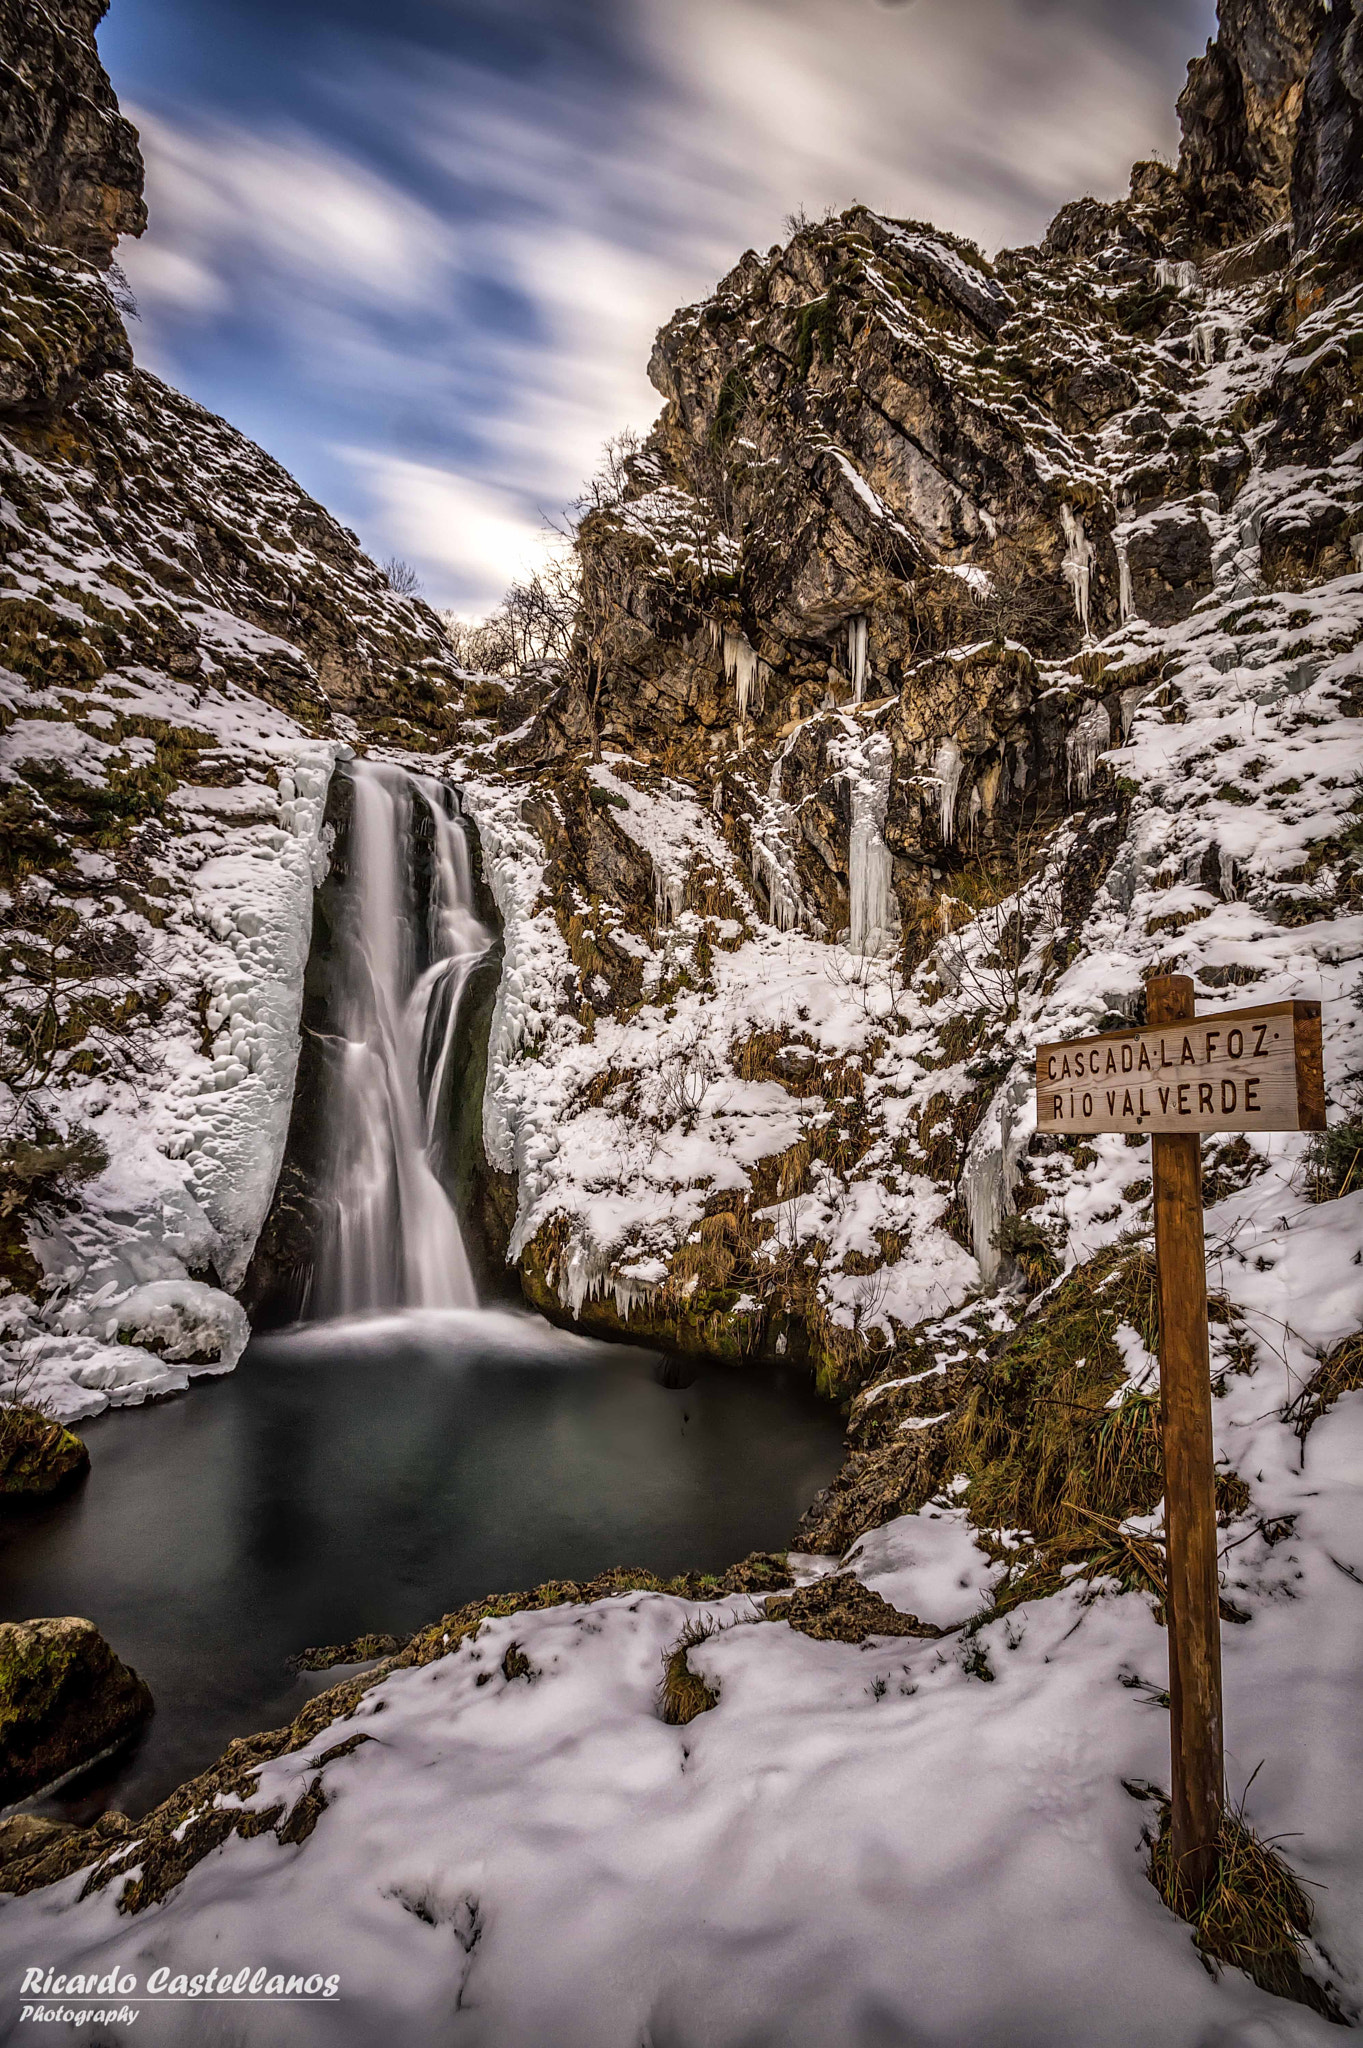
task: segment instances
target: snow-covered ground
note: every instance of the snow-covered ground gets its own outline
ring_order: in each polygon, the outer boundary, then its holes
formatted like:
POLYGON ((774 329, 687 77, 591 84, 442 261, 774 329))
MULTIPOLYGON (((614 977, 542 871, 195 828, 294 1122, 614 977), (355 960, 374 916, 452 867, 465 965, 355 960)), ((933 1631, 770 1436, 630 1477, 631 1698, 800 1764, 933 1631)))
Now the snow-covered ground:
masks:
MULTIPOLYGON (((338 1975, 332 2003, 143 2007, 130 2039, 369 2044, 483 2043, 489 2048, 849 2048, 910 2042, 967 2048, 1281 2048, 1336 2038, 1322 2018, 1259 1991, 1237 1971, 1212 1976, 1146 1879, 1142 1829, 1154 1811, 1123 1785, 1167 1784, 1168 1715, 1150 1694, 1164 1682, 1165 1639, 1144 1596, 1076 1581, 1061 1595, 1021 1606, 963 1640, 873 1639, 860 1646, 808 1639, 741 1596, 708 1605, 645 1592, 497 1620, 433 1664, 397 1671, 365 1694, 355 1714, 262 1770, 250 1807, 292 1806, 318 1776, 316 1757, 357 1733, 368 1739, 321 1771, 328 1806, 302 1845, 232 1837, 159 1906, 120 1915, 122 1876, 82 1902, 82 1874, 7 1907, 0 1919, 0 1965, 9 1984, 25 1964, 81 1974, 262 1970, 269 1976, 338 1975), (664 1653, 701 1610, 722 1628, 690 1657, 719 1695, 719 1706, 679 1729, 660 1721, 655 1698, 664 1653), (508 1680, 499 1667, 515 1641, 531 1675, 508 1680)), ((1363 1322, 1363 1193, 1300 1216, 1269 1278, 1247 1259, 1223 1276, 1262 1332, 1259 1367, 1216 1402, 1218 1448, 1254 1480, 1257 1511, 1294 1520, 1284 1541, 1240 1540, 1228 1560, 1229 1591, 1250 1620, 1224 1630, 1229 1785, 1262 1833, 1279 1836, 1318 1904, 1316 1969, 1352 2005, 1363 1995, 1363 1742, 1356 1707, 1363 1638, 1363 1395, 1346 1396, 1300 1444, 1276 1413, 1326 1346, 1363 1322)), ((892 1604, 948 1628, 980 1610, 994 1572, 947 1496, 854 1545, 852 1568, 892 1604)))

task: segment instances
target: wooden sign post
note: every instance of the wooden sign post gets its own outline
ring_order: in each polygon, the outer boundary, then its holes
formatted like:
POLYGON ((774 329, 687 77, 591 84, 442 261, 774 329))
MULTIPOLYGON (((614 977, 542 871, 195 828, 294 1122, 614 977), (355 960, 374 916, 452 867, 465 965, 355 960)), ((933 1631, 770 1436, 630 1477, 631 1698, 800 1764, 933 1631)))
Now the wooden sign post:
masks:
POLYGON ((1319 1003, 1288 1002, 1195 1018, 1192 979, 1173 975, 1147 983, 1147 1026, 1037 1049, 1037 1130, 1055 1133, 1141 1132, 1153 1139, 1154 1224, 1160 1319, 1161 1427, 1165 1475, 1166 1600, 1171 1724, 1171 1847, 1180 1882, 1198 1897, 1215 1874, 1224 1789, 1217 1541, 1200 1143, 1203 1131, 1323 1130, 1325 1122, 1319 1003))

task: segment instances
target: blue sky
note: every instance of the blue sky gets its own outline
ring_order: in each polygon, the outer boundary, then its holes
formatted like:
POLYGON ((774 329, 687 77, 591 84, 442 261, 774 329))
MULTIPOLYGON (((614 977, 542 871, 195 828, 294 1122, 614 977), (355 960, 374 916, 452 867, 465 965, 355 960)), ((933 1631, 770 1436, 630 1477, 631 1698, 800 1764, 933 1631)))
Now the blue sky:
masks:
POLYGON ((1058 205, 1081 192, 1116 195, 1134 157, 1177 151, 1173 98, 1214 24, 1212 0, 115 0, 98 40, 122 104, 142 132, 152 225, 120 253, 142 311, 132 335, 141 361, 258 439, 383 556, 414 561, 432 600, 477 615, 535 555, 543 522, 571 500, 610 432, 649 425, 659 405, 645 377, 651 336, 676 307, 702 296, 748 246, 766 248, 798 206, 814 215, 858 201, 969 233, 987 248, 1036 238, 1058 205))

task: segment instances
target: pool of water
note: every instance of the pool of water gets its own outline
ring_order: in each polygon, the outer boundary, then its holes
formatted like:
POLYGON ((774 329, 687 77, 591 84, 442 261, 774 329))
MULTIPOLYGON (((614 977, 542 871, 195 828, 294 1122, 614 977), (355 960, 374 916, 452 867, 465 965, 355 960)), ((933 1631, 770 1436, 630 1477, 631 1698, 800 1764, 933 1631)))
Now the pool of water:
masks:
POLYGON ((111 1803, 136 1816, 215 1758, 231 1737, 282 1724, 330 1677, 295 1674, 288 1659, 306 1646, 345 1642, 366 1631, 404 1634, 471 1598, 633 1563, 661 1572, 721 1568, 755 1548, 784 1548, 803 1509, 838 1466, 842 1422, 801 1377, 689 1364, 563 1332, 522 1311, 384 1315, 256 1339, 235 1372, 147 1409, 109 1413, 83 1426, 93 1469, 76 1494, 0 1517, 0 1620, 71 1614, 89 1617, 150 1684, 158 1710, 137 1748, 39 1804, 41 1810, 84 1820, 111 1803))

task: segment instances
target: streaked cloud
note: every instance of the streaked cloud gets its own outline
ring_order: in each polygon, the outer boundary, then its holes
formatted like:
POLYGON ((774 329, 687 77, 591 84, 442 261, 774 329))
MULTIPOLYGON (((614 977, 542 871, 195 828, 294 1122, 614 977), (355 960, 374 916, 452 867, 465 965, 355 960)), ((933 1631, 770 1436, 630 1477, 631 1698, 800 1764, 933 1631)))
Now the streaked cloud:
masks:
MULTIPOLYGON (((650 423, 658 404, 644 376, 652 335, 677 305, 702 296, 748 246, 766 247, 795 207, 817 214, 861 199, 888 212, 932 218, 987 245, 1034 238, 1063 199, 1122 190, 1132 158, 1176 146, 1172 105, 1184 65, 1210 24, 1211 0, 924 0, 496 0, 397 0, 385 21, 358 0, 276 6, 214 0, 176 28, 205 58, 182 88, 162 73, 135 108, 148 162, 152 229, 123 255, 144 312, 143 357, 195 395, 246 424, 361 532, 372 551, 416 560, 434 597, 466 611, 488 606, 526 557, 543 518, 571 499, 609 432, 650 423), (213 70, 214 37, 232 34, 232 69, 213 70), (250 74, 239 41, 255 24, 261 60, 250 74)), ((116 0, 149 31, 179 0, 116 0)))

